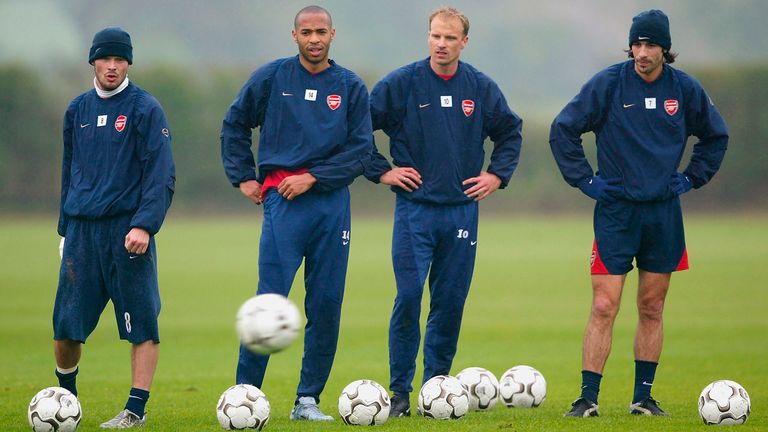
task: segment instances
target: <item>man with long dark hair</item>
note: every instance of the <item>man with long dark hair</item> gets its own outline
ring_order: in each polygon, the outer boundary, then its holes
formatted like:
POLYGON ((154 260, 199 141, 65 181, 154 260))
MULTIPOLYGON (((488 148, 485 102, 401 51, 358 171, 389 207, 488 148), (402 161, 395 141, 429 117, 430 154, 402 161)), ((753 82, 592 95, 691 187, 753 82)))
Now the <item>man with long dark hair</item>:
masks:
POLYGON ((596 74, 554 120, 550 135, 551 148, 565 181, 596 201, 594 213, 594 239, 591 260, 593 298, 590 318, 584 336, 581 395, 566 416, 586 417, 598 415, 598 394, 603 371, 611 346, 613 324, 618 312, 626 274, 633 269, 633 259, 639 271, 637 303, 639 317, 634 346, 635 366, 635 388, 629 412, 639 415, 667 415, 650 395, 662 348, 663 335, 662 314, 672 272, 688 269, 688 263, 679 196, 710 181, 719 168, 727 147, 728 134, 725 122, 700 84, 689 75, 668 65, 674 61, 668 18, 661 10, 649 10, 634 17, 629 34, 629 60, 612 66, 596 74), (588 132, 596 134, 598 171, 594 172, 583 151, 581 135, 588 132), (678 171, 687 140, 690 135, 698 137, 689 163, 682 173, 678 171))

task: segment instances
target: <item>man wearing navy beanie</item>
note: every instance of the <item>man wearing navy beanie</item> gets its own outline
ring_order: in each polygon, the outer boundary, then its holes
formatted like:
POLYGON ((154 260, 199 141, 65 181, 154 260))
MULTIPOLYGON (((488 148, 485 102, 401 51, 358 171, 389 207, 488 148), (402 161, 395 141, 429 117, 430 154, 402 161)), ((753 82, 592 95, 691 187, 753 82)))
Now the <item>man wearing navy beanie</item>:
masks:
POLYGON ((93 65, 95 60, 110 56, 115 56, 125 59, 130 66, 132 63, 132 45, 130 35, 124 30, 118 27, 108 27, 96 33, 93 39, 92 46, 89 53, 89 63, 93 65))
POLYGON ((65 114, 60 214, 58 232, 62 237, 62 256, 59 281, 53 313, 54 347, 59 385, 77 395, 76 377, 83 344, 94 329, 107 302, 112 301, 118 324, 119 337, 132 343, 132 386, 125 408, 112 419, 102 424, 101 428, 120 429, 141 426, 145 423, 145 407, 158 360, 159 344, 158 317, 161 307, 157 276, 157 258, 154 235, 159 231, 171 202, 175 186, 175 169, 170 146, 170 134, 163 110, 155 98, 129 81, 127 73, 133 59, 130 35, 118 27, 102 29, 94 36, 88 59, 94 70, 94 88, 80 95, 71 102, 65 114))
POLYGON ((638 322, 634 345, 635 373, 634 393, 629 409, 630 414, 660 416, 668 415, 650 395, 661 353, 663 337, 663 310, 672 272, 688 269, 680 195, 708 184, 719 168, 728 145, 728 132, 725 122, 704 89, 693 77, 671 66, 678 54, 672 53, 669 19, 661 10, 649 10, 635 16, 630 27, 627 53, 630 60, 609 67, 595 75, 552 122, 549 143, 565 181, 596 201, 594 213, 594 238, 590 261, 593 296, 591 312, 583 342, 581 394, 566 416, 589 417, 598 415, 598 395, 604 367, 611 347, 613 325, 618 312, 626 275, 636 266, 639 276, 637 300, 638 322), (595 132, 598 169, 595 173, 583 152, 581 134, 595 132), (680 167, 687 140, 692 134, 698 138, 686 167, 680 167))
POLYGON ((630 30, 629 37, 629 47, 636 43, 644 41, 658 45, 668 52, 671 47, 671 40, 669 22, 667 15, 663 12, 659 10, 650 10, 641 13, 634 17, 630 30))

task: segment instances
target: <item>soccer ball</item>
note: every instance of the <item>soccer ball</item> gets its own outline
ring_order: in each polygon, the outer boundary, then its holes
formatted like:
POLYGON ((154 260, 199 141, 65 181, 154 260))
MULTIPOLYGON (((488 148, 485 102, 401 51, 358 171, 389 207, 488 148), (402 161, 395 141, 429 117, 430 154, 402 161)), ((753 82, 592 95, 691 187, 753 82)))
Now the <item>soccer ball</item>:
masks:
POLYGON ((28 421, 34 432, 46 432, 50 431, 71 432, 76 430, 82 418, 82 411, 79 401, 76 396, 66 389, 59 387, 48 387, 38 392, 32 399, 28 408, 28 421))
POLYGON ((744 388, 736 382, 728 380, 720 380, 711 383, 704 388, 699 397, 699 413, 704 423, 708 425, 717 424, 729 425, 742 424, 746 422, 750 414, 751 404, 749 396, 744 388))
POLYGON ((456 375, 456 378, 464 385, 468 392, 469 396, 469 409, 477 411, 488 410, 494 408, 497 402, 499 394, 499 383, 494 374, 484 368, 476 367, 471 367, 463 370, 456 375))
POLYGON ((418 412, 425 417, 443 420, 444 419, 458 419, 464 416, 467 412, 469 408, 469 395, 466 389, 456 377, 445 375, 438 375, 428 380, 422 387, 418 396, 418 412))
POLYGON ((295 305, 287 298, 278 294, 262 294, 249 299, 242 304, 237 313, 236 327, 241 341, 250 351, 259 354, 270 354, 286 348, 297 336, 301 320, 299 312, 295 305))
POLYGON ((539 371, 532 367, 525 365, 519 365, 507 370, 502 376, 500 380, 500 397, 502 401, 507 407, 528 408, 540 406, 546 398, 547 386, 545 378, 539 371))
POLYGON ((348 425, 380 425, 386 422, 388 418, 390 410, 390 400, 386 391, 381 385, 374 381, 370 380, 356 380, 346 386, 339 397, 338 407, 340 416, 344 423, 348 425))
POLYGON ((270 405, 265 395, 261 390, 254 386, 245 384, 238 384, 227 389, 220 397, 216 407, 217 417, 220 424, 224 429, 229 430, 253 429, 262 430, 267 424, 269 420, 270 410, 270 405))

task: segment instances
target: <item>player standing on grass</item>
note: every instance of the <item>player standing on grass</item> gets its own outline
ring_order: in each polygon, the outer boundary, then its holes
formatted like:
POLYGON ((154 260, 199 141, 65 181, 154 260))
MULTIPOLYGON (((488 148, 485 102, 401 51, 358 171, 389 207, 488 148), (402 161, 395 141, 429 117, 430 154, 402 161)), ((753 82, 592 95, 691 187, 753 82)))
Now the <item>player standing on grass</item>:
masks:
POLYGON ((510 108, 495 82, 472 66, 458 59, 468 40, 469 20, 455 8, 441 8, 432 13, 429 19, 428 43, 431 57, 396 69, 375 86, 371 94, 373 130, 382 129, 388 136, 395 169, 377 151, 365 174, 369 180, 389 185, 396 194, 392 254, 397 290, 389 331, 390 389, 393 393, 390 417, 410 416, 409 396, 415 372, 415 361, 420 343, 419 317, 424 284, 429 272, 430 308, 424 342, 424 382, 436 375, 448 374, 456 351, 464 305, 471 282, 476 252, 478 217, 478 202, 508 184, 519 159, 522 121, 510 108), (484 141, 488 136, 495 143, 489 167, 484 172, 484 141))
MULTIPOLYGON (((359 77, 328 58, 329 49, 335 34, 330 13, 319 6, 308 6, 296 14, 292 33, 299 50, 299 55, 274 61, 256 70, 244 86, 226 114, 221 133, 222 157, 226 173, 231 183, 256 204, 264 203, 264 217, 260 240, 258 294, 275 293, 287 296, 300 263, 305 259, 306 315, 304 354, 295 404, 290 416, 292 420, 331 421, 333 417, 322 414, 317 404, 330 372, 336 351, 350 240, 350 203, 348 185, 361 174, 370 156, 372 137, 367 89, 359 77), (258 174, 251 147, 252 128, 260 127, 258 154, 258 174)), ((269 356, 254 354, 241 345, 236 381, 261 387, 269 356)))
POLYGON ((679 196, 693 188, 699 188, 709 182, 719 168, 727 147, 728 133, 723 119, 699 83, 689 75, 670 66, 677 54, 670 52, 671 42, 668 17, 660 10, 649 10, 634 17, 629 34, 629 60, 612 66, 594 76, 556 118, 551 126, 550 143, 554 156, 566 181, 596 201, 594 216, 594 240, 591 262, 593 296, 591 314, 584 336, 581 395, 566 416, 586 417, 598 415, 598 393, 603 371, 611 346, 613 324, 618 312, 625 278, 635 258, 639 273, 637 304, 639 317, 634 346, 635 362, 635 386, 629 413, 643 415, 667 415, 650 395, 662 347, 663 335, 662 314, 672 272, 688 269, 688 264, 679 196), (598 171, 594 173, 582 150, 581 135, 591 131, 596 135, 598 171), (698 138, 689 164, 682 173, 678 172, 687 139, 691 134, 698 138))
POLYGON ((158 288, 157 263, 154 235, 159 231, 171 202, 175 185, 175 170, 171 152, 170 135, 163 110, 155 98, 128 80, 127 73, 132 61, 132 46, 129 33, 113 26, 95 33, 88 61, 95 67, 94 89, 75 98, 68 107, 64 121, 64 145, 60 215, 57 232, 65 238, 58 289, 53 313, 54 345, 59 384, 77 395, 76 377, 83 344, 96 326, 101 313, 109 300, 113 301, 120 337, 132 343, 132 387, 125 408, 111 420, 102 424, 101 428, 126 428, 143 425, 145 421, 145 406, 157 364, 159 348, 158 317, 161 305, 158 288))

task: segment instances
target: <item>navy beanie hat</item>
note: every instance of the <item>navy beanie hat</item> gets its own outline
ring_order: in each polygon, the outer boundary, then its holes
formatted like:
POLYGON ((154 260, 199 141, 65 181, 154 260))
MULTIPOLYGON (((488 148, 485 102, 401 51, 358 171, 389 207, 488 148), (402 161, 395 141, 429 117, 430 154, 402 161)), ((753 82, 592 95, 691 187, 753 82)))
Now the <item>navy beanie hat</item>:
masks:
POLYGON ((659 10, 654 9, 640 13, 634 17, 629 34, 629 46, 636 42, 645 41, 656 44, 668 51, 671 47, 671 37, 668 16, 659 10))
POLYGON ((132 64, 132 46, 130 36, 126 31, 118 27, 109 27, 97 32, 94 36, 88 59, 89 63, 93 64, 96 59, 112 56, 124 58, 130 64, 132 64))

